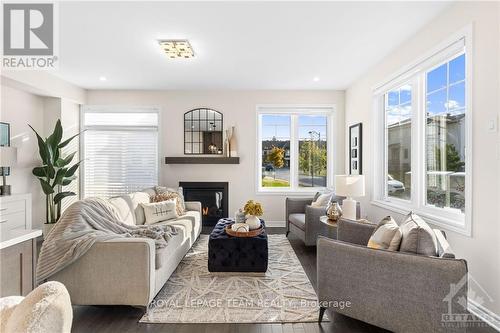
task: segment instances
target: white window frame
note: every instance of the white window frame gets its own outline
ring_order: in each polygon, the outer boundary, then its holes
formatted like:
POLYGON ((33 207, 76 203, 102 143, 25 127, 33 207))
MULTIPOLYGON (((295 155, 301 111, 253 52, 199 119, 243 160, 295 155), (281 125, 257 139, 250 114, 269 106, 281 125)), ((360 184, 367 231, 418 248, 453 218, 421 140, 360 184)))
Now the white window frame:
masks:
POLYGON ((373 124, 374 128, 372 140, 373 144, 373 163, 372 204, 401 214, 406 214, 410 211, 414 211, 434 225, 468 236, 472 236, 472 162, 472 81, 473 77, 472 68, 472 26, 470 25, 457 32, 417 61, 406 67, 380 85, 373 88, 373 124), (425 147, 426 100, 425 79, 426 73, 464 53, 466 58, 465 79, 465 87, 466 91, 465 100, 465 145, 466 149, 465 160, 465 214, 454 209, 433 207, 426 204, 426 170, 425 147), (406 83, 412 84, 412 95, 411 164, 411 200, 405 200, 388 196, 386 187, 387 169, 387 154, 385 126, 386 118, 384 100, 385 93, 406 83))
POLYGON ((256 161, 256 194, 263 194, 288 195, 302 195, 315 193, 333 186, 334 170, 334 157, 336 153, 336 117, 335 106, 330 104, 312 105, 283 105, 257 105, 256 110, 256 136, 257 140, 256 161), (299 153, 297 141, 298 135, 297 115, 320 115, 327 116, 327 187, 298 187, 298 162, 291 156, 298 156, 299 153), (279 115, 291 115, 290 152, 290 180, 291 186, 288 188, 267 188, 261 186, 262 166, 261 116, 270 114, 279 115))
MULTIPOLYGON (((162 163, 161 152, 163 151, 161 142, 162 134, 162 129, 161 108, 156 106, 124 106, 112 105, 114 106, 106 105, 82 105, 80 108, 80 125, 82 132, 93 126, 85 126, 84 118, 86 113, 157 113, 158 122, 157 127, 158 140, 157 145, 158 150, 157 163, 157 184, 159 184, 162 163)), ((80 135, 80 159, 83 165, 79 169, 80 198, 84 198, 85 188, 84 170, 85 158, 85 135, 80 135)), ((105 130, 122 129, 124 126, 98 126, 100 129, 105 130)))

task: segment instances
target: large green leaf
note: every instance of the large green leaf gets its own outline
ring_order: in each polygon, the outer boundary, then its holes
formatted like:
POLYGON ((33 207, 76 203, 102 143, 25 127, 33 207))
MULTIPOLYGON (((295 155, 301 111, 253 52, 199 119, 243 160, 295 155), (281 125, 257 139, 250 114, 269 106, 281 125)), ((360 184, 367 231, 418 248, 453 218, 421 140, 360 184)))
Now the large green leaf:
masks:
POLYGON ((41 184, 43 192, 47 195, 54 193, 54 190, 48 182, 41 178, 39 178, 39 180, 41 184))
POLYGON ((44 164, 48 164, 49 152, 48 146, 47 145, 40 135, 37 132, 31 125, 28 125, 34 132, 36 134, 38 143, 39 150, 39 154, 44 164))
POLYGON ((57 149, 61 141, 63 133, 63 130, 60 119, 58 119, 55 126, 53 133, 51 134, 47 140, 47 141, 51 146, 54 153, 57 149))
POLYGON ((44 167, 35 167, 32 171, 33 175, 35 175, 37 177, 43 177, 43 178, 47 177, 47 171, 48 167, 46 166, 42 166, 44 167))
POLYGON ((74 135, 61 143, 60 143, 58 147, 61 148, 65 147, 67 145, 75 138, 84 132, 85 131, 83 131, 79 133, 75 135, 74 135))
POLYGON ((49 164, 47 165, 49 176, 49 178, 52 179, 55 177, 55 170, 53 166, 51 165, 53 164, 49 164))
POLYGON ((66 168, 60 168, 57 172, 52 186, 58 185, 62 185, 62 181, 66 174, 66 172, 69 170, 66 168))
POLYGON ((61 183, 62 186, 67 186, 75 179, 77 178, 75 177, 71 177, 67 178, 64 178, 61 183))
POLYGON ((69 168, 65 175, 66 177, 70 177, 74 175, 79 166, 82 161, 80 161, 78 162, 69 168))
POLYGON ((74 196, 77 195, 73 192, 60 192, 54 196, 54 203, 57 204, 63 199, 66 197, 70 196, 74 196))
POLYGON ((73 153, 69 155, 65 158, 64 159, 60 158, 57 160, 56 165, 58 167, 63 167, 69 164, 73 159, 76 153, 75 151, 74 153, 73 153))

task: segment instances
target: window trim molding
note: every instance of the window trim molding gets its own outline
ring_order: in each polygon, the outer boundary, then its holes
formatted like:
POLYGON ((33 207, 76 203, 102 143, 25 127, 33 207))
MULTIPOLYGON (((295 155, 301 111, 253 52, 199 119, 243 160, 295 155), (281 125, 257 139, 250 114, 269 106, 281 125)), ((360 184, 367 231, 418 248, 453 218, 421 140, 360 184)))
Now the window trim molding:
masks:
POLYGON ((373 171, 371 201, 372 205, 403 214, 413 211, 425 218, 433 225, 467 236, 472 238, 473 194, 473 174, 472 165, 473 161, 472 136, 473 122, 472 111, 473 61, 473 25, 469 24, 452 35, 419 58, 414 62, 391 75, 387 81, 372 88, 373 104, 372 122, 374 126, 372 137, 374 156, 383 156, 382 161, 372 160, 372 167, 373 171), (465 98, 466 102, 465 113, 465 145, 466 149, 465 158, 465 214, 460 213, 444 208, 438 208, 426 205, 425 148, 425 143, 418 139, 425 138, 425 115, 420 112, 425 105, 425 80, 421 79, 426 73, 441 64, 447 62, 460 53, 465 54, 466 58, 465 70, 466 74, 465 87, 466 91, 465 98), (416 125, 412 126, 412 163, 412 179, 411 200, 407 201, 394 198, 387 200, 386 192, 382 193, 385 183, 382 176, 386 163, 387 151, 385 133, 385 116, 383 102, 384 93, 405 83, 412 84, 412 113, 412 123, 416 121, 416 125), (465 51, 459 50, 461 44, 465 51))
MULTIPOLYGON (((327 188, 333 187, 333 183, 335 167, 334 162, 334 156, 336 152, 337 142, 337 138, 334 127, 336 123, 336 104, 258 104, 256 107, 256 142, 257 140, 255 160, 256 176, 254 183, 255 185, 255 193, 258 195, 278 195, 299 196, 310 195, 327 188), (264 114, 310 115, 327 115, 327 187, 312 187, 301 189, 296 185, 296 177, 292 177, 292 173, 298 172, 298 166, 296 161, 290 160, 290 172, 292 185, 289 189, 279 188, 263 188, 260 181, 262 176, 261 158, 262 152, 260 116, 264 114)), ((297 138, 295 119, 293 116, 291 119, 291 137, 297 138)), ((297 157, 298 151, 298 146, 294 140, 291 140, 290 149, 297 157)))
MULTIPOLYGON (((162 114, 160 106, 138 106, 116 105, 100 105, 81 105, 79 118, 80 126, 80 131, 82 132, 86 130, 85 122, 84 121, 85 113, 99 113, 103 112, 108 113, 157 113, 158 119, 157 128, 157 149, 158 153, 157 160, 157 184, 160 184, 161 174, 162 160, 160 157, 163 150, 162 141, 161 139, 163 134, 162 127, 162 114)), ((82 162, 82 167, 78 168, 79 178, 79 184, 80 188, 79 199, 82 199, 85 192, 85 186, 84 171, 85 157, 84 153, 85 145, 85 135, 80 135, 80 150, 79 157, 82 162)), ((113 126, 100 126, 100 128, 107 129, 113 129, 113 126)), ((150 126, 148 127, 141 127, 142 129, 147 128, 154 128, 150 126)))

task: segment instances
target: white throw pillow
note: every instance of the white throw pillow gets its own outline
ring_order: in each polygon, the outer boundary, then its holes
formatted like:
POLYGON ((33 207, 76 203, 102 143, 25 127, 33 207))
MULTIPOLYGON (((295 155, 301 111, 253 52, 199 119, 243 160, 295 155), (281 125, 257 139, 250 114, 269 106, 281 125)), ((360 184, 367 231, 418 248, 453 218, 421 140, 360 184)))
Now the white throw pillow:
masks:
POLYGON ((386 216, 378 225, 369 240, 367 247, 377 249, 384 249, 393 251, 397 251, 400 246, 402 238, 402 232, 400 228, 391 216, 386 216))
POLYGON ((167 220, 173 219, 178 217, 176 210, 176 200, 168 200, 164 201, 155 203, 141 203, 140 205, 144 208, 145 220, 145 224, 152 224, 167 220))
POLYGON ((311 206, 314 207, 323 207, 327 206, 332 197, 332 193, 327 193, 319 195, 317 199, 311 203, 311 206))

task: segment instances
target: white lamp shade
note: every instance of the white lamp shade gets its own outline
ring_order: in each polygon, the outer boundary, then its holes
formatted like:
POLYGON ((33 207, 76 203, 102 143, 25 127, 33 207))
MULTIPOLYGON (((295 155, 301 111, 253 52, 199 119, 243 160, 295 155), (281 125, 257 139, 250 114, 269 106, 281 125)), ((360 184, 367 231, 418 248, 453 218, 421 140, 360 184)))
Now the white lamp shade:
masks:
POLYGON ((13 147, 4 146, 0 146, 0 167, 10 167, 15 165, 17 161, 17 149, 13 147))
POLYGON ((363 175, 335 175, 335 194, 337 195, 349 197, 361 197, 365 195, 365 180, 363 175))

